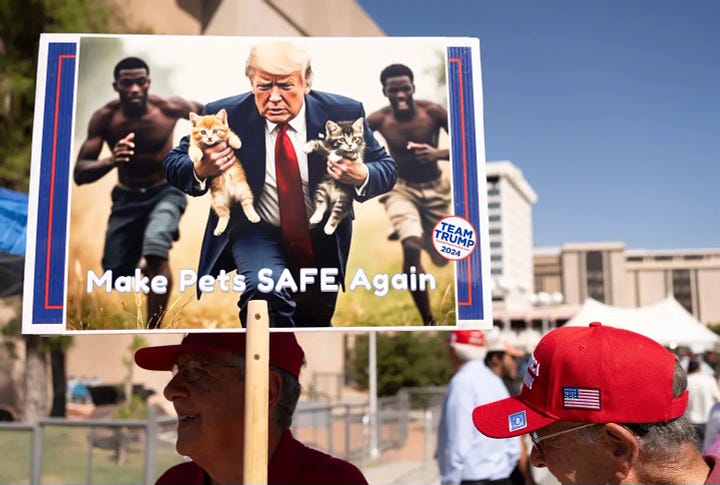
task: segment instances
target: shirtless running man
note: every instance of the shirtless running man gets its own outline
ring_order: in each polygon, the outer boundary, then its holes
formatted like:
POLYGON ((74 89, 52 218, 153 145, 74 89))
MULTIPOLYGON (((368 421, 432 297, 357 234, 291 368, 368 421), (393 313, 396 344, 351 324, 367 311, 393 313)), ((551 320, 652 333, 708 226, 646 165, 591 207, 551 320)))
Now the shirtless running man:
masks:
MULTIPOLYGON (((448 119, 447 110, 437 103, 413 98, 415 90, 413 72, 406 65, 394 64, 383 69, 380 77, 384 94, 391 104, 371 114, 368 118, 369 126, 385 138, 388 148, 398 167, 398 180, 393 190, 381 199, 394 229, 391 239, 400 239, 403 251, 403 272, 408 273, 413 266, 419 274, 424 272, 421 262, 421 249, 425 249, 436 266, 445 266, 448 261, 437 253, 432 244, 431 237, 433 228, 441 218, 450 214, 451 193, 449 181, 443 176, 437 161, 449 159, 449 150, 437 148, 440 129, 448 130, 448 119)), ((410 292, 425 325, 435 325, 436 321, 432 313, 427 292, 419 289, 410 292)))
POLYGON ((163 158, 173 147, 173 131, 178 118, 188 118, 190 111, 200 112, 202 104, 177 97, 164 98, 148 94, 150 84, 149 69, 146 63, 139 58, 129 57, 115 65, 113 86, 119 97, 95 111, 89 122, 87 138, 81 146, 74 170, 74 180, 79 185, 95 182, 113 169, 118 168, 118 183, 112 191, 112 210, 109 218, 102 261, 103 271, 111 270, 113 278, 133 275, 141 260, 145 258, 144 273, 149 279, 159 275, 167 277, 168 287, 164 294, 148 293, 147 322, 149 328, 159 328, 168 301, 172 280, 168 259, 169 249, 179 236, 178 225, 186 206, 185 194, 167 183, 163 167, 163 158), (99 158, 104 142, 113 151, 109 157, 99 158))

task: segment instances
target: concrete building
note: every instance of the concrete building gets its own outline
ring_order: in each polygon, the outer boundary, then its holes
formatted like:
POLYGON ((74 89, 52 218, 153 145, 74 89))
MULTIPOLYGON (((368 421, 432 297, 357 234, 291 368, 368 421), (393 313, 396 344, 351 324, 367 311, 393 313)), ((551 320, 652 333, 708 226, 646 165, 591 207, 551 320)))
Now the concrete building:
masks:
POLYGON ((510 161, 487 162, 486 169, 488 201, 490 253, 493 288, 492 294, 494 311, 526 309, 530 304, 530 298, 533 293, 532 206, 537 200, 537 196, 523 175, 521 170, 510 161))
POLYGON ((561 291, 569 305, 580 305, 587 297, 610 305, 626 307, 640 307, 659 302, 672 294, 695 318, 704 323, 720 323, 720 300, 716 297, 720 291, 720 249, 658 250, 627 250, 623 242, 566 244, 558 248, 536 248, 534 258, 536 290, 546 292, 561 291))
POLYGON ((111 0, 117 7, 129 29, 135 32, 162 34, 191 35, 298 36, 380 36, 385 34, 354 0, 202 0, 111 0))

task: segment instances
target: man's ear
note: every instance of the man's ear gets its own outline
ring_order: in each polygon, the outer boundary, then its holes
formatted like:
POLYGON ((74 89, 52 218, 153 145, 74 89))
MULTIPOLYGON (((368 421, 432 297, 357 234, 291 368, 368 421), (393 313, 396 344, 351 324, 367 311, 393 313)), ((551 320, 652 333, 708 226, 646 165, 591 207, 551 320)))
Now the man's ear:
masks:
POLYGON ((634 434, 626 428, 616 423, 609 423, 604 425, 601 431, 603 437, 606 443, 611 449, 618 481, 624 480, 628 475, 637 461, 639 454, 639 445, 634 434))
POLYGON ((278 372, 274 370, 269 370, 269 385, 268 389, 269 407, 272 410, 277 404, 280 398, 281 393, 283 384, 282 382, 282 378, 278 372))
POLYGON ((114 91, 118 92, 118 85, 116 81, 114 81, 112 82, 112 86, 114 90, 114 91))

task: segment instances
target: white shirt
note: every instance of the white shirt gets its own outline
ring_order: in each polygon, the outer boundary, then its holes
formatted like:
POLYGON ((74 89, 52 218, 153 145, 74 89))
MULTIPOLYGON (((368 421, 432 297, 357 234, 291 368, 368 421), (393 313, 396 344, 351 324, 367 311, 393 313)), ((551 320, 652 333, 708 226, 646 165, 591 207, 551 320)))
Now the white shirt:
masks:
POLYGON ((694 372, 687 375, 688 405, 685 414, 693 424, 707 423, 711 409, 716 402, 720 401, 720 390, 714 377, 707 375, 702 372, 694 372))
POLYGON ((478 431, 473 424, 472 411, 477 406, 509 397, 509 393, 502 380, 495 374, 480 360, 472 360, 465 363, 451 379, 443 404, 441 420, 439 426, 437 455, 442 484, 458 484, 464 480, 496 480, 508 478, 516 464, 520 454, 520 438, 497 439, 489 438, 478 431))

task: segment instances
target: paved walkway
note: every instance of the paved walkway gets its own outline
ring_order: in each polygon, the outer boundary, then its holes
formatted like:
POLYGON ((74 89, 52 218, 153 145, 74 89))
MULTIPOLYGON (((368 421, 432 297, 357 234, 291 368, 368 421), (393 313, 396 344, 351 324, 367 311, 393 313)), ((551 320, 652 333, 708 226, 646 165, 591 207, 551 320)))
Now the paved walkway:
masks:
POLYGON ((404 460, 361 468, 370 485, 434 485, 439 484, 439 476, 437 470, 437 466, 435 462, 428 464, 416 461, 407 461, 404 460))
MULTIPOLYGON (((394 462, 381 464, 372 466, 362 467, 361 468, 370 485, 440 485, 439 474, 437 468, 437 462, 426 463, 418 461, 413 461, 402 460, 394 462)), ((533 468, 533 475, 538 485, 558 485, 559 482, 544 468, 541 469, 533 468)))

